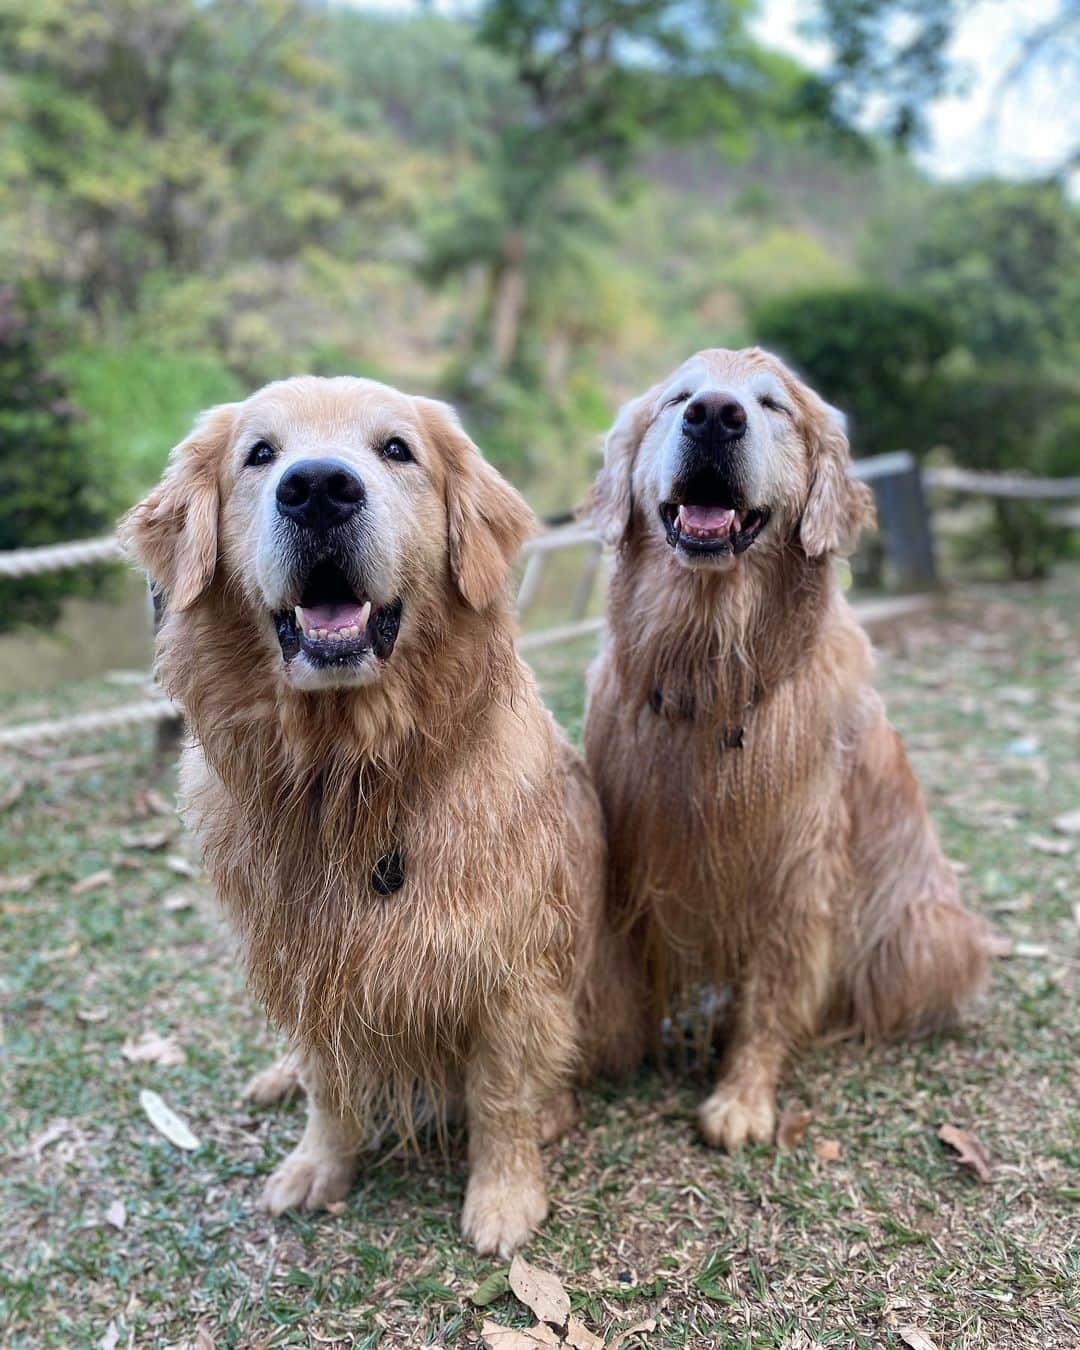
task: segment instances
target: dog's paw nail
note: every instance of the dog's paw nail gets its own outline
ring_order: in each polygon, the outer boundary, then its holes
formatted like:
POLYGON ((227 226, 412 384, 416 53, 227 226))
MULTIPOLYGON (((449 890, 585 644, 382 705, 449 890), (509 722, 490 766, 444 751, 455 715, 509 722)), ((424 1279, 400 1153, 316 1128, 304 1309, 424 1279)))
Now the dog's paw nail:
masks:
POLYGON ((462 1232, 481 1255, 496 1255, 505 1259, 525 1243, 547 1216, 547 1201, 542 1184, 526 1179, 509 1179, 502 1183, 469 1182, 462 1219, 462 1232))
POLYGON ((338 1158, 304 1153, 297 1150, 282 1163, 271 1176, 264 1189, 261 1202, 263 1208, 276 1215, 291 1209, 315 1210, 327 1207, 345 1199, 352 1181, 352 1167, 338 1158))
POLYGON ((770 1094, 741 1092, 719 1087, 702 1105, 699 1111, 699 1122, 703 1137, 709 1145, 734 1151, 748 1141, 765 1144, 770 1143, 774 1137, 776 1121, 774 1104, 770 1094))

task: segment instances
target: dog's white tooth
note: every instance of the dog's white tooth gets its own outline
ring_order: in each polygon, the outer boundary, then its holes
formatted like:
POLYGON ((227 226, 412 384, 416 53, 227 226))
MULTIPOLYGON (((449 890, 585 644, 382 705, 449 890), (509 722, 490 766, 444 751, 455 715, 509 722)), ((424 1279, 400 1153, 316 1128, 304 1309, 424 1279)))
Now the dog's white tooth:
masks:
POLYGON ((295 607, 294 612, 296 622, 303 632, 307 632, 307 625, 305 613, 302 607, 298 605, 295 607))
POLYGON ((366 601, 361 608, 356 625, 357 630, 363 630, 367 625, 371 612, 372 605, 370 601, 366 601))

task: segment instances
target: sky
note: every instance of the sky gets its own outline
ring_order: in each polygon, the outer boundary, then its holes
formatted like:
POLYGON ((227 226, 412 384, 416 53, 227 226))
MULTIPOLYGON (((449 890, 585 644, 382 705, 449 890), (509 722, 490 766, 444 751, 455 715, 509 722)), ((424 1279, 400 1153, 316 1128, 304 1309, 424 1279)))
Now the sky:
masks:
MULTIPOLYGON (((987 173, 1025 178, 1058 168, 1080 140, 1080 110, 1069 90, 1055 81, 1053 70, 1044 70, 1000 98, 1001 79, 1015 56, 1020 37, 1057 13, 1061 0, 977 0, 958 23, 949 54, 964 80, 964 92, 937 100, 929 113, 930 143, 915 154, 922 166, 935 177, 954 180, 987 173)), ((761 13, 754 27, 760 41, 794 56, 811 68, 820 69, 827 61, 827 50, 803 37, 798 28, 812 6, 805 0, 761 0, 761 13)))
MULTIPOLYGON (((1056 13, 1063 0, 971 0, 954 33, 950 53, 964 80, 963 92, 939 99, 929 111, 930 142, 915 153, 918 161, 931 176, 952 181, 986 174, 1027 178, 1058 168, 1080 140, 1080 102, 1069 96, 1076 86, 1064 87, 1055 80, 1053 70, 1046 70, 1000 97, 1001 78, 1015 56, 1019 38, 1056 13)), ((819 69, 827 62, 828 50, 804 37, 799 27, 814 10, 813 0, 758 0, 759 14, 753 29, 761 42, 794 56, 812 69, 819 69)), ((418 0, 337 0, 357 7, 396 12, 416 11, 418 0)), ((450 13, 468 11, 471 0, 434 0, 433 8, 450 13)))

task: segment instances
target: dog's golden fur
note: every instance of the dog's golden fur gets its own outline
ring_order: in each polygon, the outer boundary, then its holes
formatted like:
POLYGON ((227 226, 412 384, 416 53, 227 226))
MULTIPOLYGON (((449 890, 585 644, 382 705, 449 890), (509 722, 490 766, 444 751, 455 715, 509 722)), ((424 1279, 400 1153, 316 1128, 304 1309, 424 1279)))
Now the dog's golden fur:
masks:
POLYGON ((611 432, 592 500, 593 515, 619 551, 608 603, 609 639, 592 674, 584 740, 609 827, 610 906, 638 943, 654 1016, 690 1014, 707 1033, 709 988, 730 984, 726 1054, 720 1079, 699 1117, 707 1141, 729 1147, 773 1137, 776 1081, 789 1048, 826 1027, 844 1026, 874 1037, 921 1031, 950 1018, 985 978, 988 952, 981 924, 963 908, 905 753, 871 684, 871 648, 837 584, 832 558, 850 544, 873 507, 867 488, 847 478, 848 445, 834 413, 768 353, 702 352, 677 374, 625 408, 611 432), (680 565, 664 533, 650 459, 664 454, 670 392, 706 387, 749 391, 758 380, 777 381, 790 418, 750 415, 774 514, 762 536, 730 566, 709 569, 680 565))
MULTIPOLYGON (((332 1203, 348 1189, 361 1147, 387 1119, 408 1139, 419 1109, 441 1119, 448 1099, 464 1095, 471 1168, 462 1226, 480 1250, 506 1253, 525 1240, 547 1211, 537 1145, 543 1109, 563 1110, 574 1070, 631 1052, 607 1034, 622 1022, 610 948, 602 928, 604 852, 599 806, 586 774, 544 707, 515 650, 506 586, 509 563, 534 521, 523 500, 483 460, 447 407, 366 381, 300 379, 269 386, 246 403, 212 411, 176 453, 161 485, 125 519, 124 532, 133 552, 167 593, 157 649, 160 680, 185 710, 194 739, 181 764, 182 799, 214 885, 238 933, 251 987, 275 1022, 287 1030, 310 1105, 304 1140, 268 1183, 265 1199, 271 1209, 332 1203), (357 687, 297 691, 284 678, 282 656, 252 576, 256 510, 241 445, 252 418, 268 420, 287 452, 291 435, 329 445, 377 478, 366 429, 379 418, 410 439, 421 462, 385 479, 404 538, 397 557, 405 608, 398 644, 376 680, 357 687), (373 867, 393 849, 405 859, 405 884, 388 897, 372 889, 373 867)), ((264 1097, 279 1095, 296 1077, 287 1063, 262 1083, 264 1097)))

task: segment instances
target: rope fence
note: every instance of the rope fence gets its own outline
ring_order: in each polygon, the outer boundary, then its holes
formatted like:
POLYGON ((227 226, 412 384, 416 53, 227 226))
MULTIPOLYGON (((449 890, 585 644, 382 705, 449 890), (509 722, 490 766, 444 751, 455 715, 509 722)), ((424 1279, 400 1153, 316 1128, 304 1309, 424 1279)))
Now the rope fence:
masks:
MULTIPOLYGON (((603 631, 603 618, 586 616, 602 563, 602 545, 589 526, 564 513, 550 529, 524 544, 521 556, 525 563, 517 595, 518 620, 523 621, 535 602, 546 563, 553 554, 576 547, 587 550, 572 600, 570 621, 519 637, 518 650, 532 651, 603 631)), ((1059 501, 1080 497, 1080 478, 1034 479, 1019 475, 976 472, 946 467, 918 470, 910 453, 895 452, 853 464, 852 474, 873 484, 914 475, 927 488, 1015 500, 1059 501)), ((160 694, 122 707, 0 728, 0 752, 61 742, 70 738, 181 719, 181 709, 160 694)), ((115 536, 0 552, 0 578, 16 579, 123 560, 124 551, 115 536)), ((923 593, 856 602, 854 609, 864 626, 894 620, 928 607, 934 596, 923 593)))

